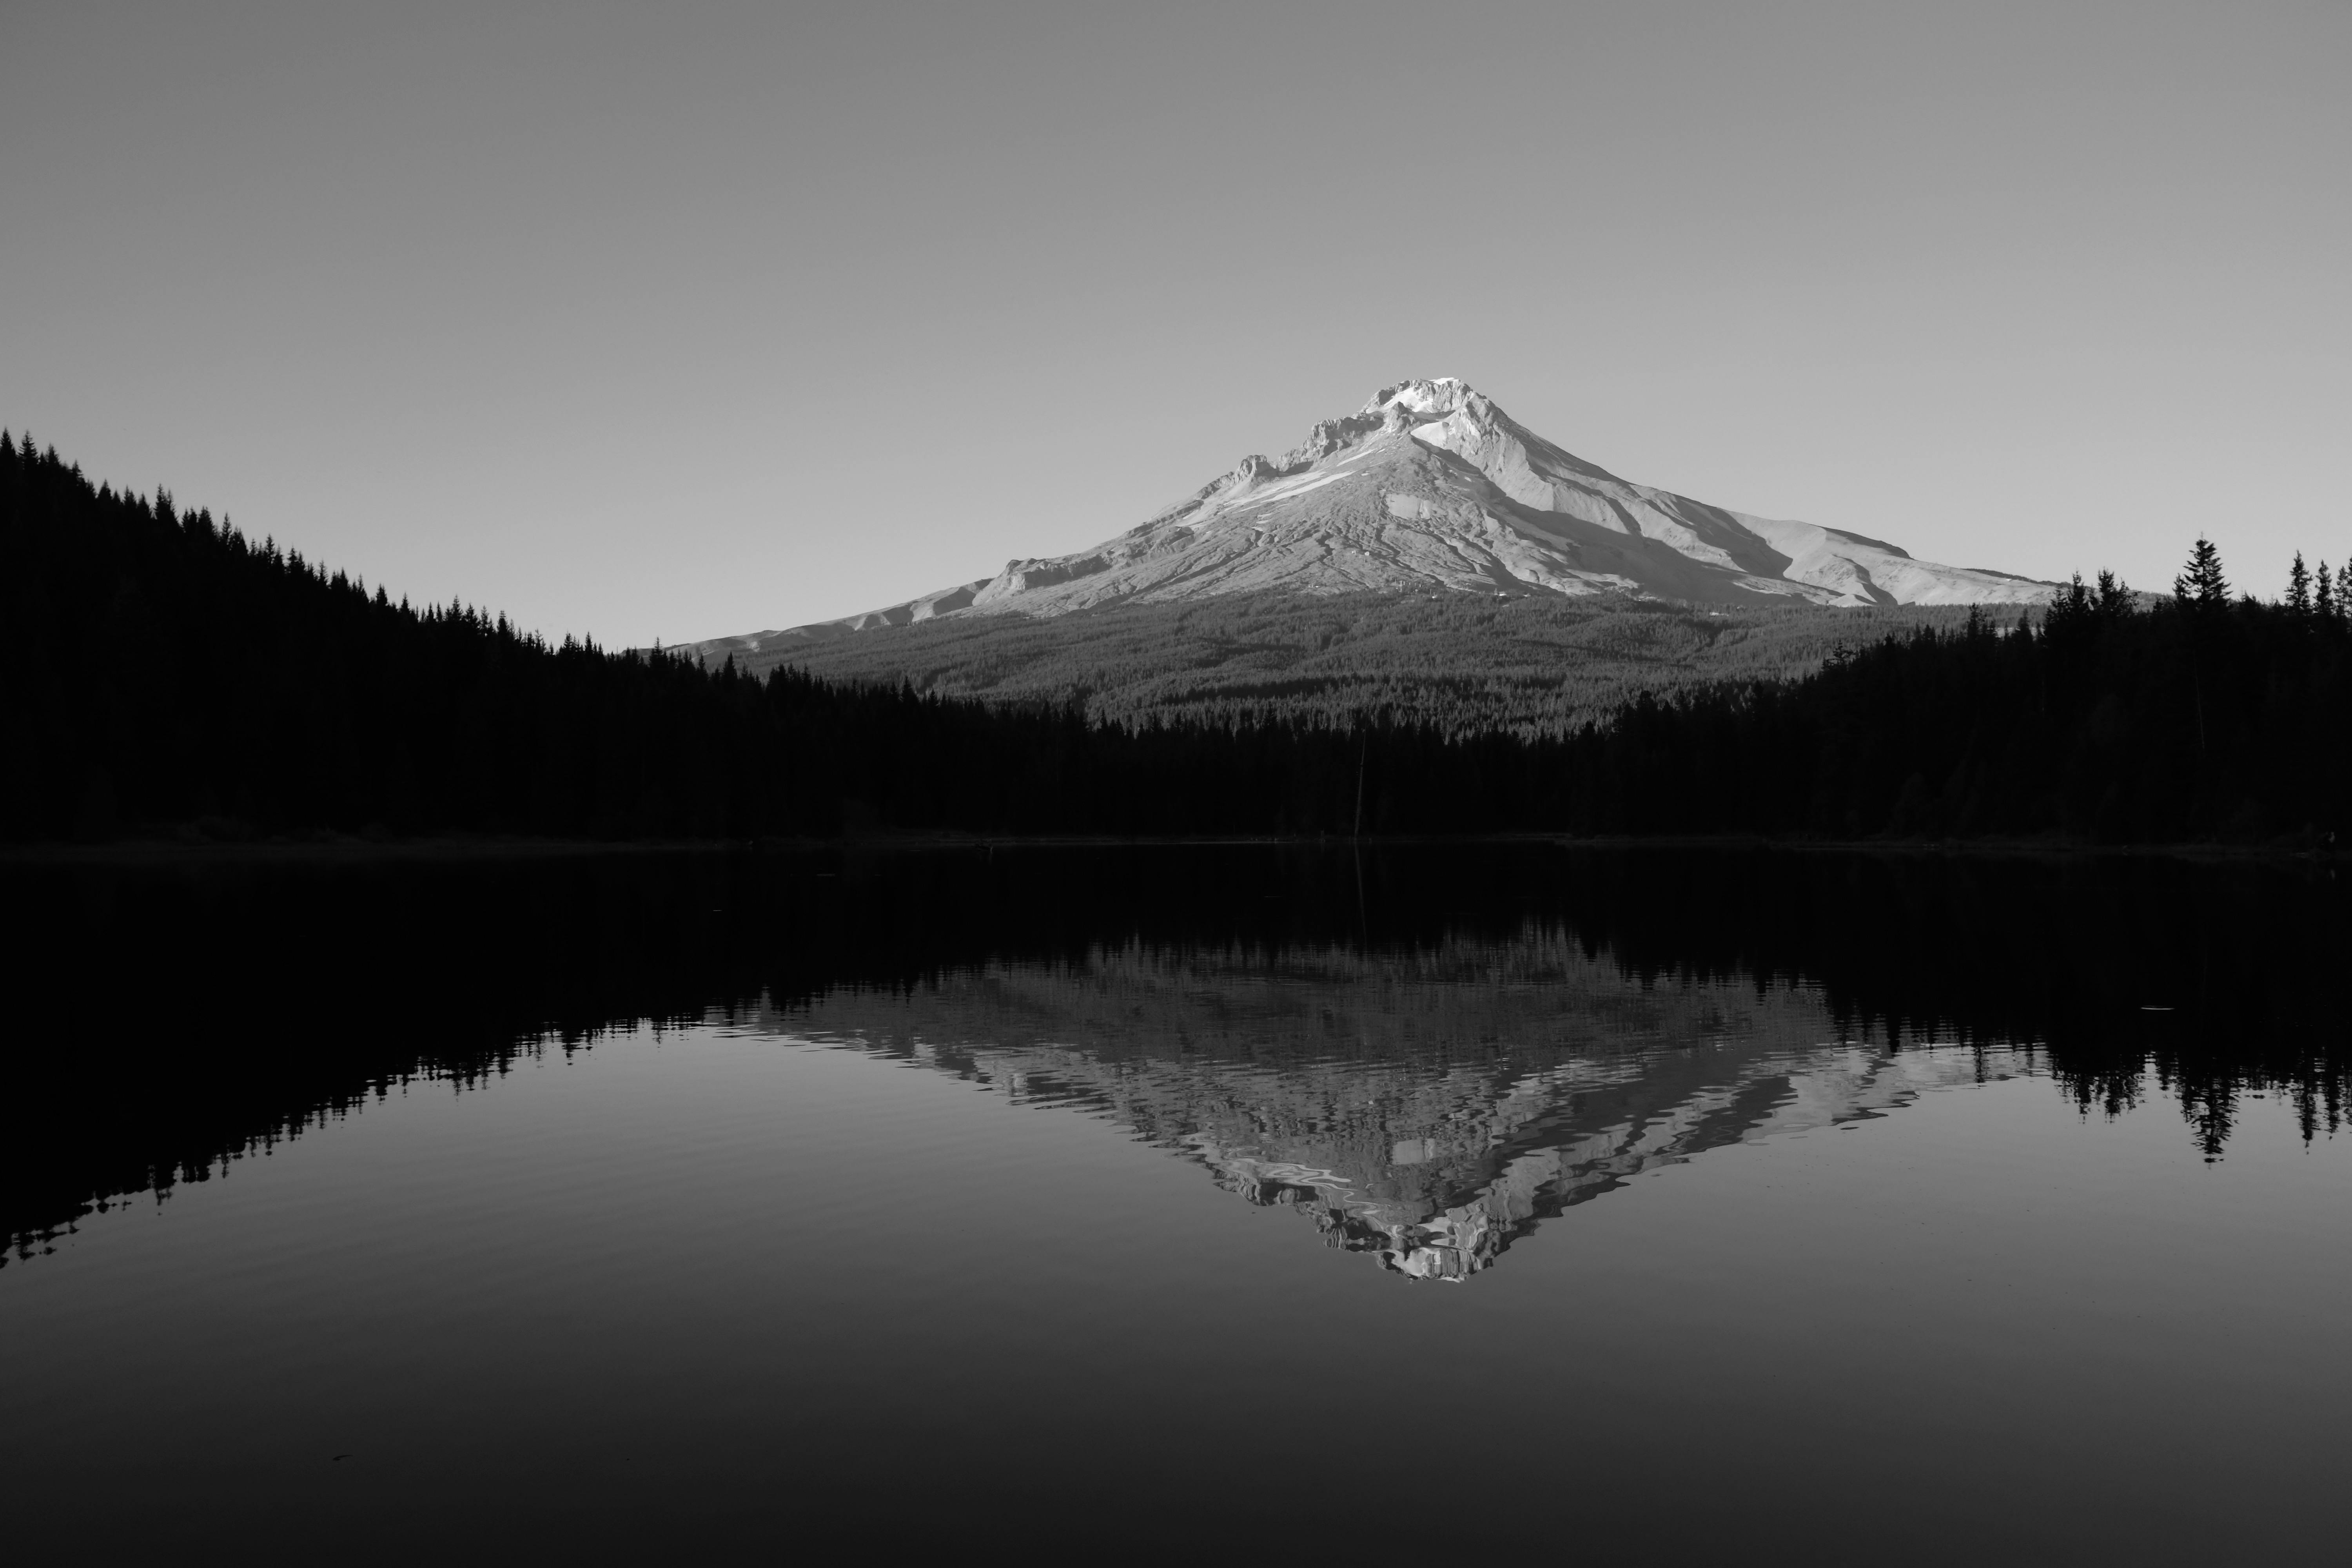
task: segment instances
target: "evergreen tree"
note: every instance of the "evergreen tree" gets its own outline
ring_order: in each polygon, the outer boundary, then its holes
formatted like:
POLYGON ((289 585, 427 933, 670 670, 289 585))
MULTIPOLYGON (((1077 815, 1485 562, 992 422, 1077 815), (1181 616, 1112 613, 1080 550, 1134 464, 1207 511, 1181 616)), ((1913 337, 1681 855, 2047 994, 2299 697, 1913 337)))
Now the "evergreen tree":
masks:
POLYGON ((2309 616, 2313 607, 2310 574, 2298 550, 2294 554, 2291 564, 2285 603, 2288 609, 2299 616, 2309 616))
POLYGON ((2095 615, 2095 602, 2080 573, 2076 571, 2066 587, 2053 595, 2046 615, 2045 624, 2064 626, 2086 623, 2095 615))
POLYGON ((2200 534, 2195 542, 2184 571, 2174 582, 2174 595, 2179 603, 2210 606, 2227 604, 2229 586, 2217 547, 2207 538, 2200 534))
POLYGON ((2330 569, 2323 559, 2318 567, 2315 580, 2313 594, 2315 614, 2324 623, 2335 621, 2337 613, 2330 569))

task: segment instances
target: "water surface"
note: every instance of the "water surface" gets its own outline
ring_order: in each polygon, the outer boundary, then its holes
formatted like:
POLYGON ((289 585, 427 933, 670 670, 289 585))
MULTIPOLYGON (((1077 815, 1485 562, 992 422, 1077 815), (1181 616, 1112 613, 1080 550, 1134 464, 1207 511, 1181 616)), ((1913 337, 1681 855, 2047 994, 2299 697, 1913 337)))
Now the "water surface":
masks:
POLYGON ((1325 854, 1265 849, 681 858, 343 871, 16 873, 16 989, 33 1026, 9 1056, 8 1263, 0 1269, 0 1457, 16 1541, 48 1552, 143 1548, 274 1559, 740 1554, 1007 1541, 1129 1555, 1799 1552, 1826 1560, 2259 1559, 2331 1549, 2352 1367, 2352 1137, 2340 1133, 2342 900, 2324 873, 2189 865, 1517 849, 1325 854))

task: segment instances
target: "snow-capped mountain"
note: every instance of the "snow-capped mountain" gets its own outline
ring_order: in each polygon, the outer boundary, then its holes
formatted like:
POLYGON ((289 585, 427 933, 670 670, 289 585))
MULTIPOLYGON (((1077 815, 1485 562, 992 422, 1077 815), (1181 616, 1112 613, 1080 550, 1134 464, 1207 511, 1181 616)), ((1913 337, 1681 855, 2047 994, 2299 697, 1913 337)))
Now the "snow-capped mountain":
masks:
MULTIPOLYGON (((1305 440, 1278 459, 1253 454, 1185 500, 1101 545, 1072 555, 1011 561, 1000 574, 862 615, 797 629, 803 637, 990 612, 1050 616, 1118 600, 1163 601, 1271 589, 1314 595, 1407 589, 1628 595, 1708 604, 1809 602, 1824 605, 2038 603, 2053 584, 1993 571, 1922 563, 1894 544, 1831 528, 1744 514, 1620 479, 1533 434, 1462 381, 1448 377, 1384 387, 1354 414, 1317 423, 1305 440)), ((777 632, 699 645, 709 654, 754 649, 777 632)))

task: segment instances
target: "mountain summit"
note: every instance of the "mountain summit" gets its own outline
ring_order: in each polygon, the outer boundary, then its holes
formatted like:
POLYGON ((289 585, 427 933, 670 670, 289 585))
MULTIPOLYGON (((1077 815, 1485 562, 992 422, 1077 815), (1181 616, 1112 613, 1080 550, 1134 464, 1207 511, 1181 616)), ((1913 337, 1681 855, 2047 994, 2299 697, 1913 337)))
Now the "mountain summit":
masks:
POLYGON ((1126 598, 1153 603, 1269 589, 1311 595, 1436 588, 1494 594, 1615 595, 1705 604, 1939 605, 2032 603, 2045 598, 2052 585, 2003 573, 1921 563, 1895 545, 1835 529, 1743 514, 1621 479, 1532 433, 1461 380, 1449 377, 1385 386, 1352 415, 1322 421, 1279 459, 1253 454, 1185 500, 1099 546, 1070 555, 1011 561, 996 576, 953 586, 881 610, 798 630, 815 635, 999 611, 1048 616, 1126 598))

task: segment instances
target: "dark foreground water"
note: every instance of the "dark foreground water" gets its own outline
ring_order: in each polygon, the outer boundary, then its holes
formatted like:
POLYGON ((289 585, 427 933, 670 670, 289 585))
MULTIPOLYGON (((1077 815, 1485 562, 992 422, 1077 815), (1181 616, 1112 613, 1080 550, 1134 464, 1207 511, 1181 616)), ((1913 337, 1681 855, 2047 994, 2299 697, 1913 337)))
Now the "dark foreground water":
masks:
POLYGON ((20 1562, 173 1552, 199 1561, 851 1558, 892 1548, 1314 1563, 1460 1556, 1895 1562, 2331 1560, 2343 1552, 2352 1368, 2352 1131, 2337 1131, 2346 1065, 2346 900, 2324 869, 1507 848, 1320 853, 1264 849, 661 858, 340 869, 8 871, 10 1006, 0 1188, 0 1542, 20 1562))

